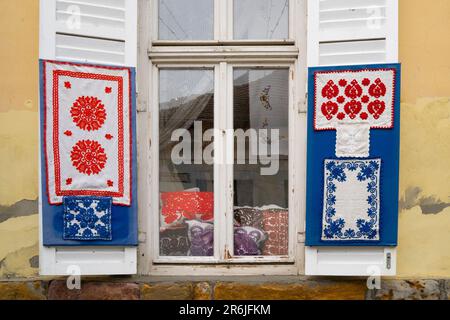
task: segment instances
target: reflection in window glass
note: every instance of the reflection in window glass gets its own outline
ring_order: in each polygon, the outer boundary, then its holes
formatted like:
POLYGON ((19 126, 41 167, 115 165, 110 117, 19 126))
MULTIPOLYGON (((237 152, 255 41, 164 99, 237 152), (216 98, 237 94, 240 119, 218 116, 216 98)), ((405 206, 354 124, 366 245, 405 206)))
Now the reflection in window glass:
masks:
POLYGON ((160 149, 159 159, 160 201, 160 256, 213 256, 214 227, 213 222, 214 206, 213 195, 213 165, 208 165, 203 161, 201 152, 211 143, 200 137, 206 130, 214 128, 214 71, 207 69, 160 69, 159 137, 160 149))
POLYGON ((288 254, 288 138, 289 74, 288 69, 234 69, 234 118, 235 142, 234 191, 234 256, 283 256, 288 254), (241 139, 244 133, 245 140, 241 139))
POLYGON ((212 40, 214 36, 214 0, 197 0, 193 1, 179 0, 159 0, 159 40, 212 40))
POLYGON ((289 0, 234 0, 234 39, 248 39, 252 40, 269 39, 288 39, 288 33, 289 0))

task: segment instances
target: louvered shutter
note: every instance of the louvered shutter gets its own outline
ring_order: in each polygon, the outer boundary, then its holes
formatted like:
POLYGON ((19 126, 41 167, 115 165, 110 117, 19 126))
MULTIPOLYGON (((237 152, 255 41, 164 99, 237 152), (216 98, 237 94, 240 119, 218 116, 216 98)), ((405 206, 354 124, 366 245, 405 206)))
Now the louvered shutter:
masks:
MULTIPOLYGON (((308 0, 308 67, 319 66, 384 63, 396 63, 398 59, 398 0, 308 0)), ((312 275, 351 276, 388 275, 396 275, 396 249, 391 247, 306 247, 305 258, 305 274, 312 275)))
MULTIPOLYGON (((40 59, 59 60, 136 67, 137 61, 137 0, 40 0, 40 59)), ((40 240, 40 275, 64 275, 76 273, 80 271, 82 275, 104 275, 135 274, 137 269, 137 248, 130 247, 43 247, 41 233, 40 240)), ((40 213, 40 222, 42 231, 42 213, 40 213)), ((40 209, 44 200, 40 198, 40 209)))

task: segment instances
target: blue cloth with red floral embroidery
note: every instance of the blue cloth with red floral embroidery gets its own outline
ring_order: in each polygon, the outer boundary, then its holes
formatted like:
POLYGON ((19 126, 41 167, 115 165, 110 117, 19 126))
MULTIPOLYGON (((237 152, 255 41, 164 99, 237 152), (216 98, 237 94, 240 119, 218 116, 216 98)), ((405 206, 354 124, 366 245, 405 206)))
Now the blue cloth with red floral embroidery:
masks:
POLYGON ((316 67, 309 68, 308 83, 307 173, 306 192, 306 245, 315 247, 326 246, 396 246, 398 241, 398 207, 400 124, 400 82, 401 68, 400 64, 375 64, 373 65, 359 65, 316 67))
POLYGON ((112 240, 111 216, 112 198, 98 197, 63 197, 64 213, 64 223, 63 238, 66 240, 112 240))

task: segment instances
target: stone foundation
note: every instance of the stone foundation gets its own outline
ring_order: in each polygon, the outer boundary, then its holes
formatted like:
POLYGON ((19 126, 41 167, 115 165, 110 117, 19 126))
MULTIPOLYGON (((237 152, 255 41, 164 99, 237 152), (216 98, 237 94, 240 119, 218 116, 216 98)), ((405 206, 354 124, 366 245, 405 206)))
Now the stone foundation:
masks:
POLYGON ((225 277, 223 280, 206 281, 152 282, 127 281, 126 279, 102 281, 96 280, 82 280, 81 290, 71 290, 67 289, 65 280, 59 280, 24 282, 0 282, 0 300, 142 300, 448 300, 450 296, 450 280, 382 280, 381 290, 367 290, 366 280, 320 280, 322 279, 271 282, 265 281, 226 281, 225 277))

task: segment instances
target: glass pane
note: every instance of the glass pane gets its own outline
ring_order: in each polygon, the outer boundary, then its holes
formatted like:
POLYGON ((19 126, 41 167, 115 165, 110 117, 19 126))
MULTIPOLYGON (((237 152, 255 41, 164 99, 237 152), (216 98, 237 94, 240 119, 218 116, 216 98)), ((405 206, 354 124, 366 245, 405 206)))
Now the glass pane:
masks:
POLYGON ((234 69, 234 118, 235 140, 234 193, 234 256, 283 256, 288 254, 288 156, 289 152, 288 143, 289 69, 234 69))
POLYGON ((193 1, 181 0, 159 0, 159 39, 164 40, 212 40, 214 37, 214 0, 197 0, 193 1))
POLYGON ((213 167, 211 160, 208 165, 202 151, 213 142, 201 137, 206 130, 213 129, 214 121, 214 71, 207 69, 161 69, 160 74, 159 137, 160 152, 159 156, 160 194, 160 256, 213 256, 213 248, 214 234, 213 167))
POLYGON ((288 39, 289 0, 234 0, 234 39, 248 39, 252 40, 265 39, 288 39))

